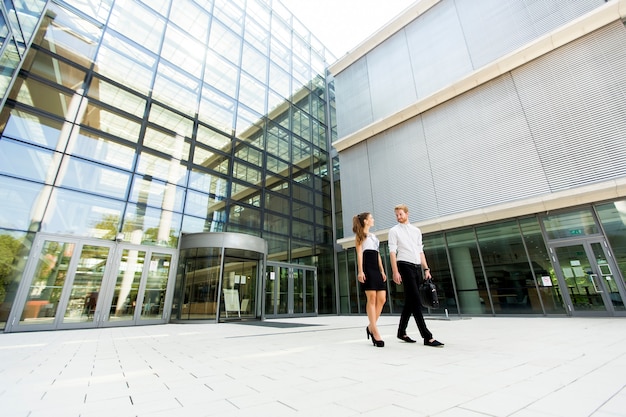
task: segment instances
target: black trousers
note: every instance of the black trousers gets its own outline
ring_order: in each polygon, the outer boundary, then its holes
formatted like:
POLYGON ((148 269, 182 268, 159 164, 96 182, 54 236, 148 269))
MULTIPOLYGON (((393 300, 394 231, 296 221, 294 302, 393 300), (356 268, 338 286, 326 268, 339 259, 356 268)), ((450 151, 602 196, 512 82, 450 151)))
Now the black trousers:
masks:
POLYGON ((402 261, 397 262, 398 271, 401 275, 404 288, 405 302, 401 315, 398 330, 398 336, 405 335, 411 315, 413 315, 422 338, 426 340, 432 339, 432 334, 427 327, 421 310, 422 307, 419 296, 418 283, 422 281, 422 274, 421 267, 422 266, 402 261))

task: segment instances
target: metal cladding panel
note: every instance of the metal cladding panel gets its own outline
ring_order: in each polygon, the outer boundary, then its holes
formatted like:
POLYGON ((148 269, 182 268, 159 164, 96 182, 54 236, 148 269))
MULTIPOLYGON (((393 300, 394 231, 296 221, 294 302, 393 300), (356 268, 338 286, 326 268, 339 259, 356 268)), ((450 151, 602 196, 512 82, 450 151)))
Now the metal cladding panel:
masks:
POLYGON ((336 98, 336 105, 338 137, 343 137, 373 122, 372 105, 368 75, 368 69, 366 63, 366 58, 364 57, 341 73, 335 80, 336 98))
POLYGON ((626 176, 626 30, 622 23, 616 22, 565 46, 512 72, 518 92, 552 192, 577 186, 619 177, 626 176))
POLYGON ((443 0, 421 15, 399 32, 379 45, 336 77, 338 134, 340 138, 349 135, 373 122, 403 109, 411 94, 416 94, 419 99, 427 96, 571 21, 605 4, 603 0, 443 0), (406 66, 403 54, 410 59, 411 66, 406 66), (401 91, 397 96, 389 99, 392 91, 401 91))
POLYGON ((387 40, 384 44, 370 52, 367 57, 369 81, 373 113, 373 120, 379 120, 402 108, 414 103, 417 99, 410 58, 407 52, 407 40, 403 30, 387 40))
POLYGON ((537 152, 512 80, 510 76, 503 76, 452 100, 424 114, 424 127, 440 215, 452 214, 544 193, 549 191, 539 156, 537 152))
POLYGON ((456 0, 455 3, 460 22, 475 70, 495 60, 570 21, 604 4, 605 0, 554 0, 550 1, 490 0, 456 0))
POLYGON ((420 117, 416 117, 398 126, 368 140, 368 151, 372 173, 371 177, 374 211, 376 219, 376 229, 383 229, 391 227, 396 223, 393 209, 398 204, 404 203, 410 207, 411 221, 417 221, 430 217, 437 212, 437 203, 434 191, 429 158, 420 117))
POLYGON ((343 216, 343 225, 346 235, 350 235, 352 228, 352 217, 357 214, 363 212, 373 212, 370 178, 371 173, 368 155, 367 143, 364 142, 339 153, 339 161, 341 169, 341 196, 343 216))
POLYGON ((458 18, 456 9, 452 3, 440 3, 415 21, 408 25, 405 29, 414 78, 416 86, 418 97, 423 98, 449 85, 473 71, 471 62, 462 30, 458 23, 458 18))

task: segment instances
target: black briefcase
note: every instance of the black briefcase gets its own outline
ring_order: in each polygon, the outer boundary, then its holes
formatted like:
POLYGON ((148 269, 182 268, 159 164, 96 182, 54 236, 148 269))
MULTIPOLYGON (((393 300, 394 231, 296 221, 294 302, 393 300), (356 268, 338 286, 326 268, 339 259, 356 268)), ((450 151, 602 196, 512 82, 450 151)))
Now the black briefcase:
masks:
POLYGON ((432 281, 432 279, 425 279, 420 288, 420 294, 423 306, 430 308, 439 308, 439 303, 436 286, 432 281))

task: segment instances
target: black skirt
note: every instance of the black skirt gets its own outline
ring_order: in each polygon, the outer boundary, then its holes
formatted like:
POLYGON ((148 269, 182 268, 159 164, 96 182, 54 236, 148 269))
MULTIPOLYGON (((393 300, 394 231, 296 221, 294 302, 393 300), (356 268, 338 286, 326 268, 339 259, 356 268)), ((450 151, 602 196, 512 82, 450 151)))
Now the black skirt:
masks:
POLYGON ((365 282, 361 285, 364 291, 371 290, 379 291, 387 289, 386 283, 383 279, 381 272, 380 272, 378 260, 379 252, 375 250, 365 250, 363 253, 363 269, 365 276, 365 282))

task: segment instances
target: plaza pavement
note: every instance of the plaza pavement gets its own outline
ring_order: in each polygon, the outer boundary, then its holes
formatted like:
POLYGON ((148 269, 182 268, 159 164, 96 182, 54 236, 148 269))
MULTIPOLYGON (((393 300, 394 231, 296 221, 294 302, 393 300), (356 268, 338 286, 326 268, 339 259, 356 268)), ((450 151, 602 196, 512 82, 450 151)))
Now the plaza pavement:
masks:
MULTIPOLYGON (((364 316, 322 316, 318 317, 271 320, 259 323, 185 324, 7 334, 0 334, 0 413, 2 417, 259 416, 313 416, 317 417, 382 416, 394 417, 409 416, 460 417, 498 416, 531 417, 626 416, 626 318, 500 318, 426 319, 430 330, 446 347, 438 349, 395 339, 398 317, 384 315, 378 324, 387 346, 377 349, 366 338, 364 316)), ((418 339, 417 328, 412 321, 409 335, 418 339)))

